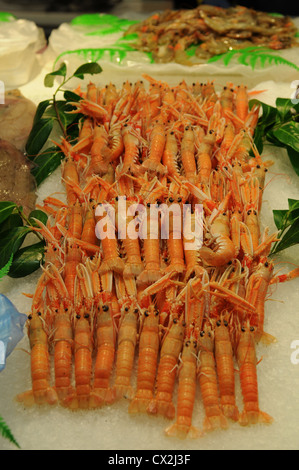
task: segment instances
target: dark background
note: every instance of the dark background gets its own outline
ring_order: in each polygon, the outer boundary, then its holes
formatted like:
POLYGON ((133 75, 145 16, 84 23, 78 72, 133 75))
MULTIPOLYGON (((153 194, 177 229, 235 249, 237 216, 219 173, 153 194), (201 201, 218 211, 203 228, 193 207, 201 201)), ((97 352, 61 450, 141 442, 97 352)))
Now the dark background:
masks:
MULTIPOLYGON (((158 0, 154 1, 148 0, 0 0, 0 11, 5 11, 13 14, 18 18, 22 18, 34 21, 36 24, 44 29, 47 38, 53 29, 58 27, 61 23, 71 21, 74 17, 84 13, 109 13, 121 17, 136 19, 136 15, 142 15, 146 18, 156 11, 162 11, 166 9, 190 9, 195 8, 199 4, 197 0, 158 0)), ((248 0, 250 1, 242 0, 237 1, 229 0, 204 0, 200 3, 226 7, 237 5, 243 5, 247 7, 262 11, 279 13, 295 17, 299 15, 299 4, 298 0, 248 0)))
MULTIPOLYGON (((258 10, 268 12, 274 12, 292 16, 299 16, 299 4, 298 0, 287 1, 285 0, 253 0, 247 1, 241 0, 236 2, 232 1, 224 0, 215 0, 213 1, 203 1, 202 4, 209 4, 223 7, 227 7, 237 5, 241 5, 258 10)), ((195 8, 199 3, 195 0, 174 0, 173 4, 175 8, 195 8)))

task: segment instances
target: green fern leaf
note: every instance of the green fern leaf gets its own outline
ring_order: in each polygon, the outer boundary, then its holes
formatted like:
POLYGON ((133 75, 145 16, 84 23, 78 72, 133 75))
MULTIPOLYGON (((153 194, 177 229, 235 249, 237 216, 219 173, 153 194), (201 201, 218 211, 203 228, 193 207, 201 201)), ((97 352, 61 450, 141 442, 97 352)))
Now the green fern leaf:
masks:
POLYGON ((105 50, 103 49, 99 49, 97 50, 93 50, 91 53, 93 57, 93 60, 96 62, 100 60, 100 58, 101 60, 105 52, 105 50))
POLYGON ((91 60, 94 62, 100 61, 106 52, 107 54, 108 52, 111 62, 118 53, 119 57, 121 63, 126 56, 128 51, 133 50, 127 44, 123 47, 116 48, 112 47, 93 49, 82 49, 78 50, 68 51, 68 54, 73 53, 73 54, 77 54, 82 57, 86 60, 91 60))
POLYGON ((250 52, 254 49, 257 49, 254 47, 249 47, 241 50, 243 52, 239 52, 241 51, 237 49, 235 50, 233 49, 222 54, 217 55, 210 58, 207 62, 210 63, 215 62, 222 59, 225 65, 228 65, 235 55, 241 54, 242 59, 240 60, 245 60, 246 58, 246 52, 250 52))
POLYGON ((214 62, 222 59, 224 64, 226 67, 237 54, 238 57, 238 62, 245 66, 249 66, 253 69, 255 68, 258 60, 262 68, 267 64, 283 65, 291 67, 298 71, 299 71, 299 67, 292 62, 278 55, 274 55, 272 49, 253 47, 243 48, 245 49, 236 50, 232 50, 227 52, 223 54, 218 55, 208 60, 208 63, 214 62))
POLYGON ((238 62, 245 66, 246 66, 250 65, 248 64, 248 60, 250 57, 251 56, 247 53, 241 53, 238 58, 238 62))
MULTIPOLYGON (((249 62, 248 66, 250 63, 251 69, 252 67, 253 71, 259 59, 261 59, 258 54, 252 54, 249 58, 249 62)), ((264 65, 262 61, 262 59, 261 62, 262 67, 264 67, 264 65)))
POLYGON ((21 447, 14 437, 10 429, 1 416, 0 417, 0 432, 3 437, 7 439, 19 448, 21 447))
POLYGON ((224 65, 228 65, 234 56, 236 55, 237 51, 233 50, 230 51, 224 54, 223 60, 224 64, 224 65))
POLYGON ((109 48, 108 50, 111 62, 112 60, 113 62, 113 59, 115 56, 117 52, 116 50, 109 48))
POLYGON ((121 63, 123 61, 127 54, 125 50, 119 50, 119 62, 121 63))

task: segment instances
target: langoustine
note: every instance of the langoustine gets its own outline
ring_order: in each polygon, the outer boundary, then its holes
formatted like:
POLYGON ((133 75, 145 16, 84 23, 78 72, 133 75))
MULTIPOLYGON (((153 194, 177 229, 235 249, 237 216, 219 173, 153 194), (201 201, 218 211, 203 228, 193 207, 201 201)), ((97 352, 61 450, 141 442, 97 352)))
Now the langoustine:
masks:
MULTIPOLYGON (((57 227, 39 225, 47 245, 47 261, 33 300, 30 337, 34 390, 18 397, 26 404, 41 403, 61 404, 72 409, 98 408, 125 398, 130 400, 129 410, 132 414, 141 412, 176 420, 166 430, 167 435, 198 437, 201 433, 193 419, 200 388, 205 415, 203 429, 226 428, 229 418, 247 425, 257 420, 239 413, 235 402, 234 359, 239 359, 241 385, 245 390, 245 408, 249 406, 245 369, 247 365, 238 324, 249 321, 255 333, 245 337, 249 351, 262 338, 270 338, 264 333, 265 303, 269 285, 284 279, 274 276, 269 250, 276 236, 262 237, 259 230, 259 216, 265 171, 260 172, 261 157, 256 153, 257 166, 251 161, 252 131, 256 124, 248 108, 247 89, 231 86, 218 95, 213 83, 189 86, 185 82, 171 88, 152 78, 149 92, 125 82, 121 90, 100 90, 100 104, 88 100, 83 102, 86 126, 73 147, 64 142, 62 148, 66 157, 62 168, 67 204, 48 197, 44 209, 59 222, 57 227), (189 251, 188 244, 194 234, 191 226, 180 239, 176 223, 183 225, 183 217, 171 214, 170 239, 162 239, 162 209, 169 209, 174 202, 180 210, 186 202, 194 226, 196 204, 202 204, 203 249, 194 244, 189 251), (107 204, 119 214, 121 206, 120 196, 127 197, 126 210, 131 209, 125 228, 133 227, 137 235, 133 240, 117 238, 122 218, 115 221, 99 210, 107 204), (41 389, 36 388, 36 359, 39 352, 43 353, 41 389), (47 379, 50 368, 49 355, 53 349, 56 366, 56 386, 47 379), (90 154, 99 142, 99 129, 102 133, 104 153, 90 160, 90 154), (105 226, 112 231, 113 238, 94 236, 104 232, 105 226), (152 232, 146 222, 150 221, 152 204, 155 226, 152 232), (150 144, 156 146, 157 155, 152 156, 150 144), (177 385, 178 401, 174 402, 174 392, 177 385), (241 122, 253 127, 239 129, 241 122), (79 148, 86 152, 85 158, 80 156, 79 148), (138 211, 143 204, 145 217, 138 211), (133 105, 137 95, 140 107, 133 105), (188 114, 188 103, 194 114, 188 114), (137 360, 137 376, 134 366, 137 360)), ((253 358, 249 365, 253 378, 255 362, 253 358)), ((298 275, 296 269, 290 279, 298 275)))

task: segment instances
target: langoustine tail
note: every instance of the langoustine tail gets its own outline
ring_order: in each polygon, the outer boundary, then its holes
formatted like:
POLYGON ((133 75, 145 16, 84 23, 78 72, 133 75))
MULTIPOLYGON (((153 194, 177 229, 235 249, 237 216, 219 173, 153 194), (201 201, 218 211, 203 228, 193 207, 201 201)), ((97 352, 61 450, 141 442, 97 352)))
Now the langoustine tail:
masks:
POLYGON ((174 437, 182 439, 190 438, 192 439, 196 439, 200 437, 200 431, 194 426, 185 425, 185 424, 174 423, 165 429, 165 431, 166 435, 170 437, 174 437))
POLYGON ((204 432, 208 432, 213 431, 219 429, 227 429, 228 427, 228 422, 226 418, 223 413, 222 413, 212 416, 206 416, 204 420, 203 427, 204 432))
POLYGON ((173 419, 175 416, 175 407, 172 401, 170 400, 160 400, 156 398, 149 403, 147 410, 148 414, 153 415, 157 415, 162 416, 168 419, 173 419))
POLYGON ((258 410, 244 410, 240 413, 239 420, 239 424, 243 426, 260 423, 265 424, 270 424, 273 422, 273 418, 268 414, 265 412, 258 410))

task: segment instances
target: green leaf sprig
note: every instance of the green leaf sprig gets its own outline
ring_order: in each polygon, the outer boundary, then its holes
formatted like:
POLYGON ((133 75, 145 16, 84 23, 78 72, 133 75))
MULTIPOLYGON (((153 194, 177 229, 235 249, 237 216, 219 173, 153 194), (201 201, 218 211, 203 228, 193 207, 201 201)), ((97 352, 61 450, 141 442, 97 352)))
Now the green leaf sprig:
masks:
POLYGON ((250 108, 255 104, 261 105, 262 114, 258 121, 258 123, 254 137, 254 142, 259 152, 262 152, 265 143, 271 144, 277 147, 285 148, 287 152, 290 162, 295 172, 299 177, 299 103, 294 104, 293 99, 283 98, 276 98, 276 107, 270 106, 255 99, 250 101, 250 108))
POLYGON ((10 201, 2 201, 0 204, 0 277, 8 276, 14 278, 20 278, 32 273, 37 270, 44 261, 45 240, 39 232, 34 229, 37 227, 35 220, 39 220, 45 225, 48 218, 47 214, 40 210, 34 210, 26 217, 21 207, 10 201), (29 233, 35 234, 39 241, 31 245, 23 246, 25 239, 29 233))
MULTIPOLYGON (((265 144, 267 144, 286 149, 291 164, 296 174, 299 176, 299 103, 287 98, 276 98, 276 107, 271 106, 255 99, 250 101, 250 109, 255 103, 261 106, 262 113, 258 121, 254 136, 254 142, 259 152, 262 153, 265 144)), ((288 199, 289 208, 284 210, 273 210, 274 222, 278 230, 278 236, 279 240, 273 244, 271 251, 271 255, 275 254, 290 247, 299 243, 299 201, 292 199, 288 199)))
POLYGON ((0 269, 0 280, 7 275, 10 269, 13 259, 13 254, 11 254, 10 258, 6 264, 0 269))
POLYGON ((60 164, 65 156, 57 144, 49 145, 51 135, 56 132, 60 132, 66 140, 72 140, 78 138, 79 122, 82 117, 80 113, 73 114, 69 112, 75 108, 70 102, 78 101, 82 98, 77 94, 68 90, 63 91, 63 88, 72 78, 83 79, 87 73, 91 75, 101 73, 102 69, 98 63, 92 62, 84 64, 77 68, 73 74, 67 77, 67 68, 64 62, 57 69, 47 74, 44 79, 44 86, 50 88, 54 86, 54 82, 57 78, 62 81, 54 93, 52 98, 43 101, 38 104, 32 128, 25 147, 27 158, 33 162, 33 167, 31 171, 35 178, 38 187, 60 164), (63 99, 57 99, 58 92, 63 92, 63 99))
POLYGON ((274 221, 276 226, 278 230, 278 236, 279 240, 273 245, 271 251, 271 255, 276 254, 285 249, 299 243, 299 200, 292 199, 288 199, 288 204, 289 208, 284 210, 273 210, 274 221))

